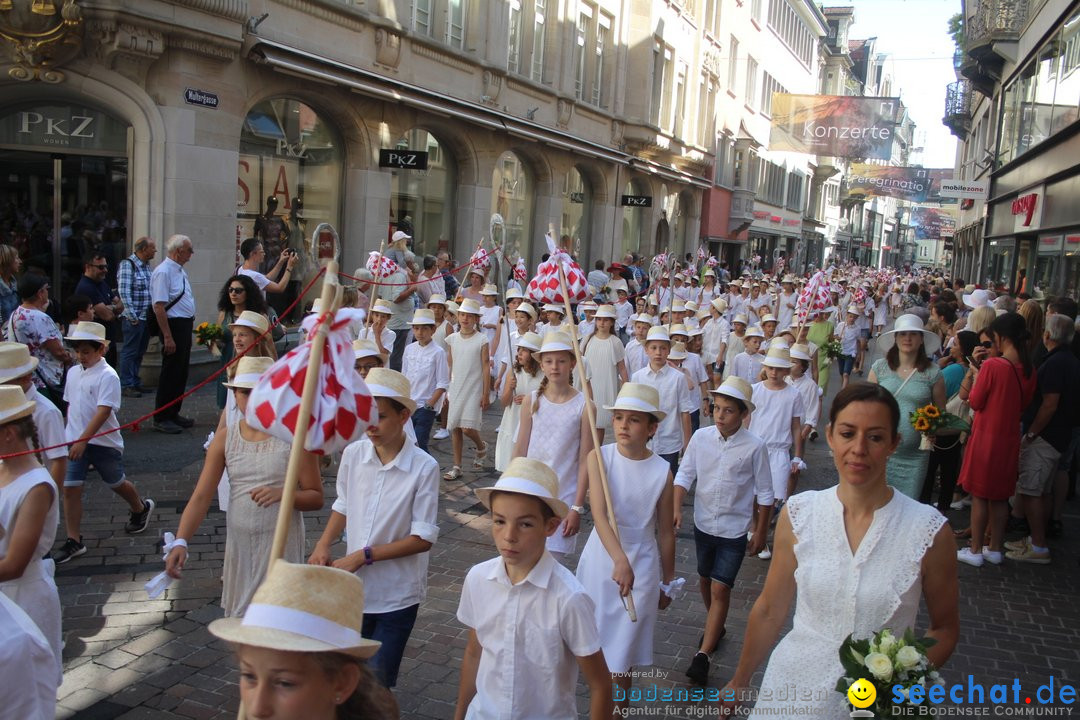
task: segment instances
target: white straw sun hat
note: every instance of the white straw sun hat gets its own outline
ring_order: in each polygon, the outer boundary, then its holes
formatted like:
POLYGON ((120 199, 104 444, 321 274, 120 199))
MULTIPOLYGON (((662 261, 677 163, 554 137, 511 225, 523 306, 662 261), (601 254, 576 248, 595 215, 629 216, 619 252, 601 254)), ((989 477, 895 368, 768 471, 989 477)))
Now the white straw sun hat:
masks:
POLYGON ((491 495, 495 492, 505 492, 526 495, 538 498, 548 506, 557 517, 564 518, 569 512, 569 506, 558 497, 559 482, 555 472, 547 465, 536 459, 524 457, 517 457, 512 460, 493 487, 475 489, 475 494, 486 508, 491 509, 491 495))
POLYGON ((723 395, 737 399, 744 403, 752 413, 756 407, 752 401, 752 389, 749 383, 745 379, 733 375, 724 380, 720 387, 710 392, 713 394, 723 395))
POLYGON ((108 347, 109 342, 106 338, 106 331, 104 325, 94 322, 81 321, 69 329, 70 334, 64 338, 72 342, 83 341, 88 341, 98 343, 108 347))
POLYGON ((37 367, 39 363, 38 359, 30 355, 28 346, 22 343, 12 342, 0 342, 0 383, 23 377, 33 372, 37 367))
POLYGON ((941 347, 941 339, 936 333, 926 330, 922 320, 919 316, 912 314, 904 314, 897 318, 892 330, 881 334, 878 340, 878 347, 881 352, 887 352, 895 343, 896 333, 905 332, 922 332, 925 351, 928 356, 934 354, 941 347))
POLYGON ((257 312, 244 310, 233 322, 229 324, 229 328, 240 327, 245 327, 255 330, 260 336, 269 329, 269 321, 267 317, 257 312))
POLYGON ((5 424, 32 415, 37 402, 28 400, 21 387, 12 385, 8 386, 0 386, 0 424, 5 424))
POLYGON ((569 352, 573 352, 573 347, 571 337, 558 329, 544 334, 541 347, 537 352, 542 355, 543 353, 564 351, 569 352))
POLYGON ((413 413, 416 409, 416 403, 411 398, 411 386, 408 380, 402 373, 386 368, 372 368, 365 379, 365 383, 372 396, 376 398, 385 398, 393 400, 405 406, 413 413))
POLYGON ((227 387, 238 389, 250 389, 254 388, 259 379, 272 365, 274 360, 268 357, 255 357, 243 356, 236 365, 236 372, 230 382, 222 383, 227 387))
POLYGON ((792 365, 789 350, 786 346, 778 346, 774 347, 770 347, 766 357, 762 363, 763 366, 775 368, 790 369, 792 365))
POLYGON ((518 339, 517 347, 526 349, 533 352, 539 351, 542 346, 543 342, 541 338, 537 333, 531 332, 527 332, 518 339))
POLYGON ((623 385, 614 404, 603 408, 610 411, 619 410, 624 410, 640 412, 650 414, 659 422, 666 418, 666 413, 660 409, 659 393, 655 387, 642 383, 627 382, 623 385))

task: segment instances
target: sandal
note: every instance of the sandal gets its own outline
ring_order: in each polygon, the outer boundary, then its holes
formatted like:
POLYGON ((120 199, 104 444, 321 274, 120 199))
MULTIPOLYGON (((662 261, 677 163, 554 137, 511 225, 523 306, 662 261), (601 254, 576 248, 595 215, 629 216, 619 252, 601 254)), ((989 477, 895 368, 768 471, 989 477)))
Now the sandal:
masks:
POLYGON ((460 479, 462 476, 462 471, 460 466, 454 465, 450 470, 443 474, 443 479, 450 481, 460 479))
POLYGON ((489 444, 485 443, 482 447, 477 446, 474 461, 474 468, 481 469, 485 466, 483 462, 488 456, 489 444))
POLYGON ((958 539, 970 539, 971 535, 971 530, 970 526, 963 529, 959 529, 954 531, 954 536, 958 539))

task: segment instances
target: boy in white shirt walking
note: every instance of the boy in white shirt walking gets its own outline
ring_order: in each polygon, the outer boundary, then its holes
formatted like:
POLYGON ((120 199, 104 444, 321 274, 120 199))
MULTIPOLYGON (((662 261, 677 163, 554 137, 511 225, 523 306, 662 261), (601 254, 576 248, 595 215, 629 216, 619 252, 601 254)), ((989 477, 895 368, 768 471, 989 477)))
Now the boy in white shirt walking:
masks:
POLYGON ((692 434, 690 417, 685 407, 695 402, 690 394, 686 374, 667 363, 671 348, 671 341, 665 326, 656 326, 648 331, 645 347, 649 360, 648 365, 633 374, 630 381, 654 386, 660 395, 662 410, 666 415, 657 430, 652 442, 652 450, 663 457, 669 464, 673 474, 677 472, 679 455, 686 447, 692 434))
POLYGON ((478 564, 469 571, 463 584, 457 618, 470 629, 462 665, 454 720, 576 720, 577 716, 575 694, 579 667, 590 690, 590 720, 609 720, 613 713, 611 680, 601 647, 593 602, 574 575, 556 561, 546 549, 546 539, 556 532, 570 508, 558 498, 558 478, 548 466, 535 459, 520 457, 513 459, 494 487, 477 489, 475 494, 492 513, 492 533, 500 557, 478 564))
POLYGON ((415 622, 418 608, 426 595, 429 551, 438 536, 439 467, 436 460, 407 440, 404 427, 416 407, 407 378, 399 372, 375 367, 368 372, 366 383, 378 406, 378 420, 367 428, 367 436, 349 445, 342 454, 337 481, 337 496, 325 529, 308 562, 315 565, 331 565, 357 574, 365 583, 363 637, 380 641, 382 646, 367 664, 386 687, 394 687, 404 650, 415 622), (331 561, 331 546, 338 541, 343 531, 347 531, 346 556, 331 561))
POLYGON ((634 321, 633 326, 634 337, 626 344, 625 353, 625 361, 628 374, 632 376, 636 372, 648 364, 648 359, 645 349, 645 345, 648 332, 653 326, 653 316, 645 313, 637 316, 634 321))
POLYGON ((82 513, 82 488, 92 463, 107 487, 129 504, 130 516, 124 530, 129 534, 142 533, 148 525, 155 503, 151 498, 142 499, 134 486, 125 476, 123 464, 123 443, 116 414, 121 405, 121 388, 118 374, 103 360, 108 347, 104 325, 92 322, 78 322, 65 339, 71 342, 79 363, 68 370, 63 399, 69 404, 65 433, 67 442, 73 442, 68 451, 69 462, 64 480, 63 503, 67 541, 51 556, 58 565, 87 552, 80 533, 82 513), (100 437, 91 438, 99 432, 116 430, 100 437))
POLYGON ((432 341, 436 326, 434 314, 431 310, 417 309, 410 323, 415 341, 407 346, 403 354, 402 374, 409 380, 412 398, 417 407, 412 416, 418 447, 428 453, 428 441, 433 424, 441 409, 449 382, 449 369, 446 352, 432 341))

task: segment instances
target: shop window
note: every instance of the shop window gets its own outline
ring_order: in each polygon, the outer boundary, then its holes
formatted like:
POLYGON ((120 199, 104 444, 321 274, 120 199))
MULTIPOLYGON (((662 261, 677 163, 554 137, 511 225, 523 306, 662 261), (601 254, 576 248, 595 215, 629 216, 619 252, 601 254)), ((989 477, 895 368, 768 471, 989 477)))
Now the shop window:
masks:
POLYGON ((432 134, 422 129, 412 129, 395 144, 398 150, 427 152, 427 169, 392 169, 390 221, 392 230, 402 230, 413 237, 412 248, 416 255, 432 254, 453 247, 452 238, 455 217, 453 195, 456 168, 451 156, 432 134))
POLYGON ((582 247, 587 253, 589 248, 592 195, 591 188, 577 168, 572 168, 565 176, 562 191, 562 208, 560 238, 560 244, 581 259, 582 247))
MULTIPOLYGON (((641 253, 644 242, 645 220, 646 209, 638 205, 624 205, 622 209, 622 242, 623 254, 632 253, 641 253)), ((648 196, 647 190, 639 181, 632 180, 623 187, 623 195, 639 198, 648 196)))
POLYGON ((502 216, 505 230, 505 253, 508 258, 525 257, 527 265, 532 266, 532 221, 533 205, 532 182, 528 171, 523 161, 514 152, 506 151, 499 156, 493 169, 491 206, 494 212, 502 216))
POLYGON ((269 271, 285 248, 293 248, 307 261, 302 264, 301 276, 314 272, 318 264, 317 249, 309 247, 308 239, 319 224, 328 222, 340 232, 342 152, 336 131, 314 109, 296 100, 278 97, 258 104, 247 113, 241 133, 238 167, 237 246, 247 237, 258 237, 263 240, 266 256, 262 270, 269 271))

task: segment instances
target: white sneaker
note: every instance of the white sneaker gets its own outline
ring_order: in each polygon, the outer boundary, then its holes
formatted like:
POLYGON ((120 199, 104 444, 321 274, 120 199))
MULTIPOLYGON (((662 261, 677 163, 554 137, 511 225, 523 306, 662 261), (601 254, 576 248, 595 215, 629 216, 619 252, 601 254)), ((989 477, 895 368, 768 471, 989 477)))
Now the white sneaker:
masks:
POLYGON ((448 430, 444 428, 440 428, 432 436, 434 440, 441 440, 449 438, 450 434, 448 430))
POLYGON ((991 551, 988 546, 984 546, 982 550, 982 557, 988 562, 995 565, 1001 565, 1004 559, 1002 551, 991 551))
POLYGON ((757 555, 758 559, 767 560, 771 559, 772 555, 770 550, 767 546, 757 555))
POLYGON ((957 552, 957 561, 976 567, 982 567, 985 561, 984 555, 972 553, 970 547, 965 547, 957 552))

